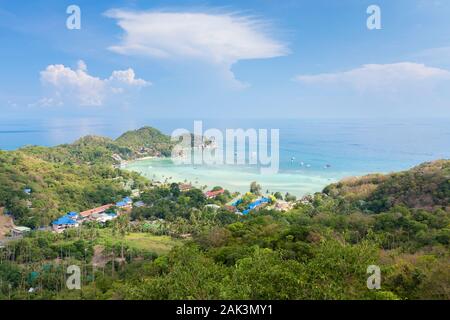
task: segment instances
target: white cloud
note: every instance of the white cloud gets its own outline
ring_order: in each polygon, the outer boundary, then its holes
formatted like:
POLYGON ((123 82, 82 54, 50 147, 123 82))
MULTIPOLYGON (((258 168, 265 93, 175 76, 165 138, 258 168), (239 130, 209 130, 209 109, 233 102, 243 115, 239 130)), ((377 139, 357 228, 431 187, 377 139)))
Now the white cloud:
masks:
POLYGON ((55 105, 61 105, 69 99, 73 103, 83 106, 101 106, 110 95, 123 93, 128 89, 135 87, 139 88, 152 84, 142 79, 137 79, 132 69, 117 71, 113 71, 111 76, 107 79, 103 79, 93 76, 88 73, 86 64, 80 60, 76 70, 74 70, 61 64, 50 65, 40 73, 41 82, 52 90, 52 97, 46 97, 40 100, 42 106, 55 105))
POLYGON ((408 87, 412 85, 417 85, 432 84, 444 80, 450 80, 450 72, 446 70, 427 66, 422 64, 407 62, 390 64, 368 64, 358 68, 347 71, 334 73, 326 73, 314 75, 300 75, 295 77, 295 80, 306 84, 327 85, 331 85, 336 84, 349 86, 355 89, 364 91, 379 90, 383 90, 388 89, 392 91, 404 87, 408 87))
POLYGON ((136 79, 134 70, 130 68, 126 70, 114 71, 109 79, 109 81, 113 82, 124 83, 131 86, 146 86, 150 83, 142 79, 136 79))
POLYGON ((120 44, 110 47, 112 51, 126 55, 140 55, 158 58, 189 58, 202 60, 219 66, 229 73, 232 65, 238 61, 249 59, 260 59, 278 57, 288 54, 288 50, 285 45, 271 38, 267 31, 266 24, 261 21, 251 17, 225 13, 214 14, 197 12, 135 12, 115 9, 105 12, 106 16, 119 20, 118 24, 125 32, 120 44))

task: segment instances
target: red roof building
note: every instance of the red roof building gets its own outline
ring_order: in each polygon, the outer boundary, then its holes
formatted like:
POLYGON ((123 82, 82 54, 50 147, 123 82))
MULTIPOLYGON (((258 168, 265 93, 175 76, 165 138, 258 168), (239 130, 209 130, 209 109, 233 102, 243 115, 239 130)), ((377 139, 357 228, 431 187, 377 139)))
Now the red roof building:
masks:
POLYGON ((96 208, 81 212, 80 215, 80 216, 84 218, 89 217, 93 214, 97 214, 105 212, 105 211, 114 206, 113 204, 110 204, 106 205, 96 208))
POLYGON ((225 190, 223 189, 219 189, 221 190, 211 191, 207 191, 205 194, 206 198, 210 198, 208 199, 214 198, 219 195, 224 193, 225 190))
POLYGON ((183 183, 179 184, 179 187, 180 191, 184 192, 187 191, 191 190, 192 189, 192 185, 190 184, 183 183))

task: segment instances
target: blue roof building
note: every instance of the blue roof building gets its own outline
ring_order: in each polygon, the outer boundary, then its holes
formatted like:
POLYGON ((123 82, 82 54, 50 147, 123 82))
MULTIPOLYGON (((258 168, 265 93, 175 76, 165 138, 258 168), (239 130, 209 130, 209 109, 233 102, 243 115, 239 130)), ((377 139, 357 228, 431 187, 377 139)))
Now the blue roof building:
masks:
POLYGON ((125 207, 132 204, 132 199, 128 197, 126 197, 122 199, 122 201, 116 203, 116 206, 119 207, 125 207))
POLYGON ((79 223, 75 220, 79 217, 77 212, 70 212, 65 215, 53 221, 52 224, 53 230, 58 233, 63 231, 67 228, 78 227, 79 223))
POLYGON ((61 217, 58 219, 53 221, 52 224, 57 226, 68 225, 75 225, 78 223, 70 217, 66 215, 66 216, 61 217))
POLYGON ((124 207, 128 204, 126 202, 122 201, 118 202, 116 204, 117 207, 124 207))
POLYGON ((123 198, 123 201, 129 204, 130 204, 132 203, 132 199, 130 197, 127 197, 123 198))
POLYGON ((270 199, 264 197, 262 198, 257 200, 249 204, 249 205, 246 210, 243 211, 243 214, 247 214, 252 210, 265 203, 269 203, 270 201, 270 199))

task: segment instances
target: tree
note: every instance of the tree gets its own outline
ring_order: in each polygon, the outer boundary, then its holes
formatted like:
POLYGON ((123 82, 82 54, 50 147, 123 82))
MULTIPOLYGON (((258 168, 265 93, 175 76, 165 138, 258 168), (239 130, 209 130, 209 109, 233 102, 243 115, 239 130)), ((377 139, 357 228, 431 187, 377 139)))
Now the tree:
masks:
POLYGON ((292 202, 296 201, 296 196, 292 195, 288 192, 289 193, 286 193, 285 197, 285 201, 292 202))
POLYGON ((260 195, 261 193, 262 188, 260 184, 259 184, 255 181, 253 181, 250 185, 250 192, 256 195, 260 195))
POLYGON ((124 243, 125 237, 127 233, 129 230, 129 217, 127 214, 123 214, 114 220, 113 227, 113 234, 118 233, 121 237, 121 258, 122 262, 125 261, 124 256, 124 243))
POLYGON ((274 196, 277 200, 282 200, 283 198, 282 194, 280 192, 276 192, 275 191, 274 196))
POLYGON ((179 186, 179 184, 177 183, 172 183, 170 186, 170 190, 173 197, 178 198, 181 193, 179 186))

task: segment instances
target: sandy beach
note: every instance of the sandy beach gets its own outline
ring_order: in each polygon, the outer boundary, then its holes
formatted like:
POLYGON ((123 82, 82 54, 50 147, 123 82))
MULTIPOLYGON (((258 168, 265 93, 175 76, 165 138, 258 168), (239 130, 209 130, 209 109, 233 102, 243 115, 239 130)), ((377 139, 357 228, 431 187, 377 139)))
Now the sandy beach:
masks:
POLYGON ((351 173, 337 172, 323 170, 319 172, 306 168, 290 171, 282 171, 276 174, 270 175, 261 174, 257 168, 248 166, 200 166, 174 165, 170 159, 153 158, 151 159, 141 159, 128 163, 122 168, 128 170, 135 171, 152 180, 169 183, 174 182, 188 182, 198 187, 206 186, 209 188, 216 186, 221 186, 232 191, 237 191, 243 193, 248 192, 251 181, 257 181, 262 187, 264 191, 274 192, 278 191, 284 193, 288 192, 297 196, 302 196, 316 192, 322 191, 324 187, 345 177, 352 175, 351 173))

